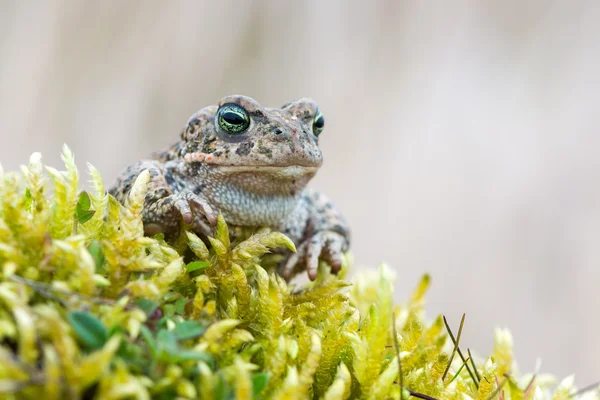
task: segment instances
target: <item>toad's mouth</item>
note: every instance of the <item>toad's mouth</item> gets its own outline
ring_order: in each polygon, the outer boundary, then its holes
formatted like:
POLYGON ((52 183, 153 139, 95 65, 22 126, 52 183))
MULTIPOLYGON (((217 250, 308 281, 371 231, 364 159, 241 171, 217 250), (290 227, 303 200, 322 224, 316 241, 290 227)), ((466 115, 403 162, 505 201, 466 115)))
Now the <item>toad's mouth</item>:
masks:
POLYGON ((184 162, 188 164, 201 164, 205 167, 205 171, 212 173, 227 175, 267 175, 272 177, 287 178, 293 179, 298 177, 307 176, 314 176, 322 164, 322 160, 288 159, 286 163, 270 163, 251 165, 228 164, 223 160, 219 160, 212 154, 208 154, 199 152, 189 153, 184 156, 184 162))
POLYGON ((215 165, 214 167, 219 173, 230 174, 264 174, 282 178, 295 178, 303 176, 316 174, 319 168, 314 166, 290 165, 286 166, 266 165, 255 165, 251 166, 247 165, 215 165))

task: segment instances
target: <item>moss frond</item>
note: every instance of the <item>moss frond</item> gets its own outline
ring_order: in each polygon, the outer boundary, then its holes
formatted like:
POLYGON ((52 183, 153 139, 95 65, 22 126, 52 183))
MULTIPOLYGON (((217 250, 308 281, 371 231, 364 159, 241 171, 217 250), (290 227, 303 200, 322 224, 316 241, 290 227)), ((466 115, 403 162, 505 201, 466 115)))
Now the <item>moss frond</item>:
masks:
POLYGON ((101 239, 103 225, 108 203, 108 197, 105 192, 104 183, 99 173, 95 167, 88 163, 87 166, 88 175, 90 176, 90 185, 94 191, 89 194, 91 202, 91 209, 93 210, 93 214, 89 220, 85 223, 80 225, 80 230, 90 241, 95 239, 97 240, 101 239))
MULTIPOLYGON (((509 331, 497 330, 493 355, 482 365, 472 361, 449 357, 454 349, 441 316, 428 320, 424 311, 425 295, 431 280, 426 274, 406 304, 393 304, 394 273, 387 267, 359 273, 352 284, 344 279, 352 258, 347 254, 340 276, 329 275, 323 263, 316 281, 300 286, 290 286, 271 269, 270 252, 277 247, 295 251, 295 245, 283 234, 262 229, 230 235, 231 229, 220 215, 214 234, 206 243, 190 231, 181 236, 181 246, 172 247, 159 238, 144 237, 141 213, 150 176, 146 171, 139 175, 124 206, 106 192, 98 170, 88 164, 92 191, 84 194, 78 189, 79 177, 71 151, 65 145, 62 155, 65 171, 43 166, 40 154, 34 153, 20 174, 0 172, 0 397, 7 398, 190 399, 194 398, 217 399, 369 399, 400 398, 402 381, 403 396, 443 399, 534 398, 567 399, 576 391, 571 377, 564 381, 553 391, 545 374, 517 376, 509 331), (188 260, 187 247, 196 259, 188 260)), ((590 391, 586 398, 599 397, 590 391)))

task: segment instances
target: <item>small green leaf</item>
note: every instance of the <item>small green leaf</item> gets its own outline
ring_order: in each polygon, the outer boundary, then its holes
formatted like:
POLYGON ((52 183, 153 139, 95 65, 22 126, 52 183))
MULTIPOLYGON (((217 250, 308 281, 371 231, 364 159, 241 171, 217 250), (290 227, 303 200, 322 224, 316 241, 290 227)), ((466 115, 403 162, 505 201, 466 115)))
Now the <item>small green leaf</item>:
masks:
POLYGON ((173 292, 169 292, 163 296, 163 301, 166 302, 170 302, 180 297, 181 296, 177 293, 173 292))
POLYGON ((178 350, 177 345, 176 337, 173 333, 165 329, 161 329, 158 333, 156 339, 157 347, 169 354, 176 352, 178 350))
POLYGON ((261 393, 265 388, 266 387, 269 380, 269 374, 267 373, 257 373, 252 376, 252 391, 253 397, 254 399, 258 399, 261 393))
POLYGON ((111 337, 117 334, 121 333, 126 334, 126 330, 124 326, 118 325, 116 325, 111 327, 108 330, 108 337, 111 337))
POLYGON ((176 308, 174 304, 170 303, 168 304, 164 304, 162 307, 163 313, 165 316, 170 318, 174 316, 175 314, 176 308))
MULTIPOLYGON (((181 349, 178 347, 177 338, 174 331, 169 331, 165 329, 162 329, 158 332, 156 341, 157 347, 158 358, 163 361, 169 363, 177 363, 177 362, 193 360, 198 361, 203 361, 211 365, 214 361, 210 354, 203 352, 181 349)), ((194 335, 198 335, 198 331, 189 330, 188 334, 194 333, 194 335)))
POLYGON ((80 208, 84 210, 89 210, 91 206, 91 200, 89 195, 86 191, 82 191, 79 196, 78 205, 77 203, 78 208, 80 208))
POLYGON ((188 263, 186 266, 187 272, 191 272, 204 269, 210 266, 211 263, 208 261, 195 261, 188 263))
POLYGON ((231 385, 227 384, 221 375, 218 375, 218 379, 214 388, 214 396, 215 400, 225 400, 234 399, 235 397, 234 393, 234 389, 231 385))
POLYGON ((102 270, 104 266, 105 259, 103 250, 101 245, 98 240, 93 240, 88 247, 88 251, 91 255, 94 260, 95 266, 95 271, 97 272, 102 270))
POLYGON ((89 195, 86 191, 82 191, 79 196, 78 202, 76 206, 76 217, 79 223, 83 224, 93 217, 96 211, 91 207, 91 200, 89 195))
POLYGON ((152 301, 147 299, 140 299, 136 301, 136 305, 145 312, 146 315, 149 316, 153 314, 156 310, 158 307, 158 305, 152 301))
POLYGON ((67 317, 70 324, 80 341, 89 349, 94 350, 101 348, 106 342, 108 338, 108 333, 106 328, 100 320, 91 314, 81 311, 71 311, 67 317))
POLYGON ((185 312, 185 307, 189 300, 186 298, 179 298, 175 303, 175 312, 179 315, 183 315, 185 312))
POLYGON ((153 357, 154 358, 158 357, 157 356, 157 347, 155 339, 154 339, 150 330, 147 326, 143 325, 142 325, 140 329, 140 332, 142 336, 146 342, 153 357))
POLYGON ((82 211, 77 213, 77 218, 79 223, 82 224, 83 224, 92 218, 95 213, 95 210, 90 210, 86 211, 82 211))
POLYGON ((184 321, 175 326, 175 328, 171 331, 175 336, 177 340, 185 340, 195 338, 200 336, 206 331, 206 326, 196 321, 184 321))
POLYGON ((139 345, 134 343, 130 343, 126 341, 122 341, 116 355, 125 360, 129 363, 132 363, 139 366, 143 366, 144 360, 144 352, 143 348, 139 345))
POLYGON ((202 361, 211 366, 214 362, 213 356, 209 354, 210 353, 191 350, 178 350, 170 353, 171 358, 171 362, 192 361, 202 361))

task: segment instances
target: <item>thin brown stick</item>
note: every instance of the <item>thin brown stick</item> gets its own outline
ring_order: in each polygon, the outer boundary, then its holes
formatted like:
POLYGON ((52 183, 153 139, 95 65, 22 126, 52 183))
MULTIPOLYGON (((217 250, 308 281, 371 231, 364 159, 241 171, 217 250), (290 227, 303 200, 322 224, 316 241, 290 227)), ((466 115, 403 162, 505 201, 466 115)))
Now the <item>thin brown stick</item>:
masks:
POLYGON ((47 284, 40 282, 27 279, 17 275, 13 275, 8 278, 15 282, 26 285, 30 287, 39 294, 45 297, 51 298, 59 302, 64 306, 66 306, 65 300, 57 296, 56 294, 61 294, 67 296, 73 296, 97 304, 102 304, 115 305, 116 301, 109 299, 90 296, 80 293, 74 291, 59 289, 47 284))
POLYGON ((497 388, 488 396, 486 400, 492 400, 500 391, 506 383, 509 380, 505 377, 501 384, 497 386, 497 388))
POLYGON ((8 379, 0 379, 0 393, 16 393, 27 387, 32 386, 41 385, 45 383, 44 377, 41 373, 37 373, 30 376, 29 380, 23 381, 19 381, 8 379))
POLYGON ((439 400, 435 398, 428 395, 423 394, 418 392, 413 391, 409 389, 405 389, 410 393, 411 396, 422 399, 427 400, 439 400))
POLYGON ((396 320, 395 311, 392 316, 393 317, 392 324, 394 339, 394 343, 398 364, 398 380, 400 391, 400 400, 402 400, 403 390, 404 387, 403 382, 403 378, 401 361, 400 350, 398 341, 397 337, 397 333, 395 323, 396 320))
POLYGON ((528 396, 529 392, 533 387, 533 385, 536 379, 536 375, 534 374, 526 387, 524 391, 524 398, 526 398, 528 396))
POLYGON ((579 390, 569 395, 569 397, 574 397, 582 394, 589 391, 596 389, 600 389, 600 381, 598 381, 579 390))

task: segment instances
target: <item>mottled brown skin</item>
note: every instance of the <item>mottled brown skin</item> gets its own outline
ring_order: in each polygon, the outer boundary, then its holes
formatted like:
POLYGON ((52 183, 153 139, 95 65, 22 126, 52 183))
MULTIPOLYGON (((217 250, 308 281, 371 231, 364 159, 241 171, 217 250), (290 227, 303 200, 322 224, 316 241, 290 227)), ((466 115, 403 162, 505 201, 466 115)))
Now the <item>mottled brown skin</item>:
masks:
POLYGON ((164 232, 167 239, 177 237, 183 223, 192 224, 192 229, 200 235, 211 235, 219 211, 232 226, 254 227, 268 226, 289 236, 297 246, 297 253, 286 252, 286 258, 280 267, 280 272, 288 281, 299 269, 306 268, 310 279, 315 280, 319 257, 329 263, 336 274, 341 267, 343 253, 349 249, 350 232, 346 222, 330 201, 322 194, 305 186, 322 165, 322 155, 318 145, 318 107, 312 99, 302 99, 291 102, 280 108, 265 108, 249 97, 236 95, 223 98, 217 105, 204 108, 192 116, 181 134, 181 140, 168 150, 154 154, 152 159, 139 161, 125 170, 109 192, 121 202, 125 200, 137 176, 144 170, 148 170, 151 178, 143 212, 144 229, 147 235, 164 232), (251 124, 241 132, 232 134, 219 123, 224 111, 232 105, 238 105, 246 111, 251 124))

